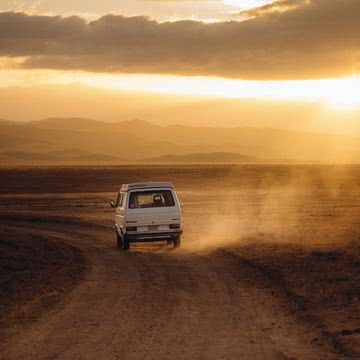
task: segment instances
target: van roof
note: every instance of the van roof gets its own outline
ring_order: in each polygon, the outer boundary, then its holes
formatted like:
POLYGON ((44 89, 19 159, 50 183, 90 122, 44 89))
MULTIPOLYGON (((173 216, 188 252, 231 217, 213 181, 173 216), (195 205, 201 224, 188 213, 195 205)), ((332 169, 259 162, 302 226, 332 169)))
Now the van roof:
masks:
POLYGON ((173 188, 173 184, 170 182, 147 182, 145 183, 137 183, 123 184, 121 187, 120 191, 127 191, 139 189, 161 188, 173 188))

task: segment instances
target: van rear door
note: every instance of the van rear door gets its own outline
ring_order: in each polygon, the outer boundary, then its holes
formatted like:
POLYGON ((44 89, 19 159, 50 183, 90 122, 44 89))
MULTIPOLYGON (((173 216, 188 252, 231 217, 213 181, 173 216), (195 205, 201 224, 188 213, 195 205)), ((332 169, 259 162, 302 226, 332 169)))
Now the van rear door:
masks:
POLYGON ((168 231, 170 224, 180 223, 180 210, 177 198, 173 190, 171 189, 147 189, 145 190, 135 190, 130 192, 127 200, 126 219, 127 225, 137 226, 137 232, 156 231, 168 231))

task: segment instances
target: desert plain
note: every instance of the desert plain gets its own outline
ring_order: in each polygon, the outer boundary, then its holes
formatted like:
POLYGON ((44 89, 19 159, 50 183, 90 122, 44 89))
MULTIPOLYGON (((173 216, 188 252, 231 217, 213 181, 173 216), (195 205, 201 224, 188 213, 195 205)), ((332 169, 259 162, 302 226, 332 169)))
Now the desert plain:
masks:
POLYGON ((0 357, 4 360, 23 359, 296 359, 360 359, 360 165, 197 165, 47 167, 3 168, 0 172, 0 357), (182 249, 175 249, 165 243, 133 244, 127 253, 116 248, 112 210, 109 205, 122 183, 141 181, 173 181, 182 205, 183 229, 182 249))

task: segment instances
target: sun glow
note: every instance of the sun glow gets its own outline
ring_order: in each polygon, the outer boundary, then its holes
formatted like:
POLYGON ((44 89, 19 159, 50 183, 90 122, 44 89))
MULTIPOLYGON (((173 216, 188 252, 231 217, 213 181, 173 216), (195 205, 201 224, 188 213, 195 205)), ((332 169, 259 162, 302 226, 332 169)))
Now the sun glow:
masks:
POLYGON ((339 80, 332 86, 337 86, 336 90, 334 89, 333 93, 329 92, 328 95, 328 101, 330 105, 340 110, 353 110, 360 107, 360 77, 350 77, 352 78, 347 78, 339 80))
POLYGON ((259 99, 272 100, 270 99, 318 102, 326 104, 337 110, 350 111, 360 107, 360 77, 352 77, 335 79, 271 81, 257 81, 229 79, 214 77, 194 77, 151 75, 123 75, 95 74, 91 73, 42 70, 2 70, 0 74, 1 81, 0 86, 9 86, 13 85, 30 86, 42 84, 62 84, 66 85, 76 83, 93 87, 116 90, 168 94, 177 94, 235 99, 259 99))
POLYGON ((252 81, 227 79, 212 77, 190 77, 145 75, 143 76, 132 75, 122 76, 103 76, 99 75, 85 80, 86 85, 116 89, 124 89, 134 91, 142 91, 172 94, 182 94, 198 96, 209 96, 234 99, 239 98, 253 98, 287 100, 317 101, 322 102, 336 109, 343 110, 351 110, 360 107, 360 77, 354 77, 335 79, 308 80, 288 81, 252 81))
POLYGON ((272 2, 272 0, 256 0, 258 1, 250 0, 224 0, 224 4, 229 6, 236 7, 242 9, 247 9, 259 6, 272 2))

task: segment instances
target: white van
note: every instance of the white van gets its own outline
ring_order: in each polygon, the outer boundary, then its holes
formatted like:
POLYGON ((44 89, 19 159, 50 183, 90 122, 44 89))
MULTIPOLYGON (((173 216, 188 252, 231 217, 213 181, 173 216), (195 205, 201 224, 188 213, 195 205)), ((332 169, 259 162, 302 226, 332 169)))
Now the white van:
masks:
POLYGON ((110 203, 111 207, 115 209, 115 230, 117 238, 117 246, 125 250, 129 249, 131 242, 156 241, 167 240, 168 243, 173 242, 174 247, 179 247, 181 239, 181 210, 179 201, 173 186, 170 182, 150 182, 146 183, 135 183, 122 185, 115 202, 110 203))

